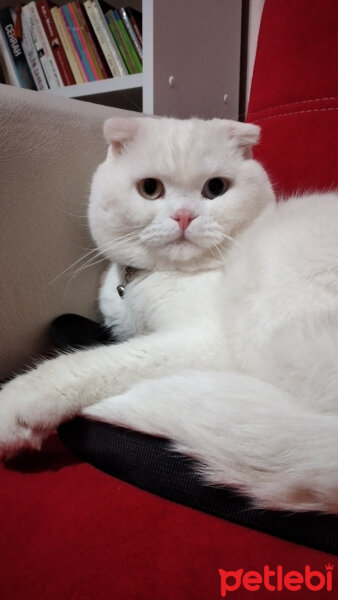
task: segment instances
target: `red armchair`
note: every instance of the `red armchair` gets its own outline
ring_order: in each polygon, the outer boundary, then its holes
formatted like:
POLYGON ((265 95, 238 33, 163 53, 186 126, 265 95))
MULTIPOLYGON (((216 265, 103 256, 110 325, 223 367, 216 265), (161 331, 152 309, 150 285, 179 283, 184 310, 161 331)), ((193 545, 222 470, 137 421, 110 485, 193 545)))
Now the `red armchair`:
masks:
MULTIPOLYGON (((332 556, 245 528, 157 497, 107 475, 74 458, 56 437, 49 440, 41 454, 22 456, 0 470, 0 553, 0 597, 4 600, 89 600, 126 599, 205 600, 221 597, 221 576, 217 569, 263 571, 264 565, 303 572, 306 565, 325 573, 325 564, 335 562, 332 556)), ((338 128, 337 41, 337 0, 266 0, 262 18, 249 107, 247 119, 262 126, 262 139, 255 156, 262 161, 270 173, 278 191, 285 194, 308 189, 324 189, 338 185, 336 160, 338 128)), ((234 594, 234 598, 249 598, 253 595, 243 586, 234 594)), ((304 586, 296 593, 299 599, 309 599, 309 589, 304 586)), ((263 585, 258 598, 271 598, 271 592, 263 585)), ((327 597, 325 586, 319 598, 327 597)))

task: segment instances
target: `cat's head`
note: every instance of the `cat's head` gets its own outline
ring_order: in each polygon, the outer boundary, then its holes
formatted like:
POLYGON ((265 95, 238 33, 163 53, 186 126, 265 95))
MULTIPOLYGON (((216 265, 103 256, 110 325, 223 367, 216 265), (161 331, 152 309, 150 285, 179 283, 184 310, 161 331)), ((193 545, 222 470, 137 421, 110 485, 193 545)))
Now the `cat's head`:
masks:
POLYGON ((261 166, 251 158, 251 148, 259 139, 259 126, 218 119, 207 121, 197 119, 183 120, 164 118, 112 118, 105 122, 104 131, 109 147, 107 156, 94 175, 89 204, 89 223, 93 237, 101 251, 112 261, 145 269, 170 269, 193 270, 199 267, 211 267, 220 261, 240 231, 249 224, 274 197, 267 175, 261 166))

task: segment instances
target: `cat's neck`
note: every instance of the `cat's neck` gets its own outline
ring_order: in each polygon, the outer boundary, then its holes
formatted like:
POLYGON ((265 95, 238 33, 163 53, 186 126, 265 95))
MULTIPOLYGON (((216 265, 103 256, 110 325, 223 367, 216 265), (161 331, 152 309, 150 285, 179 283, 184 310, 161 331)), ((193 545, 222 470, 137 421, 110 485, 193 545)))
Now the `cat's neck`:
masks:
POLYGON ((135 275, 140 272, 140 269, 131 266, 127 266, 123 268, 122 269, 123 275, 123 279, 122 279, 120 284, 116 288, 118 293, 120 297, 124 297, 125 289, 128 284, 135 275))
POLYGON ((186 261, 185 263, 175 262, 164 259, 162 260, 157 257, 155 262, 148 261, 144 263, 138 260, 125 262, 116 261, 121 277, 127 274, 126 270, 130 272, 129 279, 134 278, 140 275, 145 276, 152 273, 176 273, 178 276, 223 269, 227 259, 225 255, 213 258, 207 257, 200 258, 197 260, 186 261))
POLYGON ((124 297, 126 288, 134 281, 140 279, 146 279, 154 275, 158 276, 162 274, 165 277, 169 276, 179 278, 192 277, 200 275, 204 273, 220 271, 224 271, 224 263, 219 260, 215 264, 204 267, 200 265, 194 269, 187 269, 161 268, 157 266, 152 269, 139 267, 134 267, 130 265, 125 266, 123 265, 117 265, 119 273, 119 283, 115 288, 122 299, 124 297))

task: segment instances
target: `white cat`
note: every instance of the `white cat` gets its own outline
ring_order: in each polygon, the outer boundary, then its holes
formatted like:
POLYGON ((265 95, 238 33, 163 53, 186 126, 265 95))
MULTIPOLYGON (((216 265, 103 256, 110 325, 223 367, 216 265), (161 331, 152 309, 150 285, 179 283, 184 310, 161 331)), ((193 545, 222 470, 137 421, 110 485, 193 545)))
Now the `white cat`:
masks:
POLYGON ((4 458, 26 447, 39 448, 43 439, 61 422, 78 414, 174 440, 176 449, 199 460, 201 472, 208 482, 234 487, 253 500, 254 505, 276 509, 338 511, 338 194, 313 194, 277 204, 266 172, 251 156, 250 150, 259 138, 258 126, 220 120, 108 119, 104 129, 109 148, 105 162, 99 166, 93 180, 89 208, 90 229, 99 249, 114 263, 107 273, 100 294, 100 306, 106 322, 121 337, 122 343, 62 355, 9 382, 0 393, 0 453, 4 458), (124 283, 124 294, 121 298, 116 288, 124 283), (125 266, 135 269, 125 275, 125 266))

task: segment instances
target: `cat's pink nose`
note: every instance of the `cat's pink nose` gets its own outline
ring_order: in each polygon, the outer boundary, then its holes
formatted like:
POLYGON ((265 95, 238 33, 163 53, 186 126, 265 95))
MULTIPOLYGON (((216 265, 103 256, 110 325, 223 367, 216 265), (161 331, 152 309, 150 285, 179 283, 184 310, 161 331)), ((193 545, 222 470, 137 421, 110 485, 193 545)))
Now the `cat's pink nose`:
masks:
POLYGON ((189 210, 185 209, 181 209, 176 212, 172 218, 177 221, 178 221, 180 229, 183 231, 187 229, 187 228, 191 222, 195 217, 189 210))

